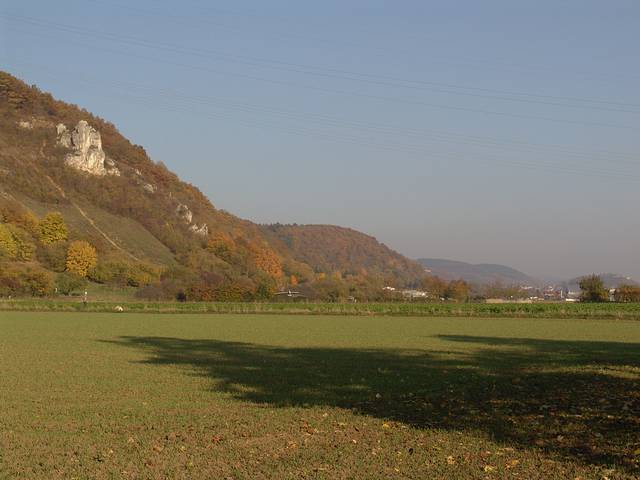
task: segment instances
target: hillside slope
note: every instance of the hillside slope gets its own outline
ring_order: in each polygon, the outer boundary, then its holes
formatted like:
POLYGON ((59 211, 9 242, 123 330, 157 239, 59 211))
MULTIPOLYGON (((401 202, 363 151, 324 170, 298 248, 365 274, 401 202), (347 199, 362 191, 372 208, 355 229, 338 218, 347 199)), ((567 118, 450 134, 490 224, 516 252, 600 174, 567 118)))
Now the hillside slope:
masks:
POLYGON ((142 148, 123 137, 114 125, 76 106, 60 101, 4 72, 0 72, 0 206, 5 213, 0 222, 13 225, 5 233, 13 244, 22 238, 35 253, 20 264, 12 249, 0 254, 0 262, 20 270, 29 263, 57 274, 62 274, 61 261, 49 262, 52 246, 43 244, 35 225, 29 232, 19 219, 34 216, 41 220, 49 212, 60 212, 70 232, 54 250, 65 250, 73 240, 86 240, 97 249, 98 264, 87 274, 93 281, 106 281, 104 275, 92 275, 93 270, 121 271, 143 265, 149 272, 152 265, 160 273, 142 282, 126 282, 156 287, 153 296, 163 297, 179 294, 197 300, 251 299, 270 296, 275 290, 301 283, 311 286, 325 274, 341 272, 347 276, 357 271, 360 283, 365 278, 393 278, 398 284, 410 284, 420 275, 421 269, 413 262, 379 244, 372 238, 347 229, 327 227, 333 235, 322 238, 305 235, 302 248, 279 233, 279 228, 262 227, 218 209, 194 186, 182 181, 162 164, 153 162, 142 148))
POLYGON ((369 235, 347 228, 330 225, 284 225, 276 224, 262 227, 268 238, 277 239, 299 260, 309 265, 317 272, 338 272, 342 275, 370 274, 383 276, 388 283, 407 282, 415 282, 424 276, 424 269, 417 263, 392 250, 369 235))
POLYGON ((456 279, 460 278, 470 283, 481 285, 493 284, 498 282, 504 285, 527 285, 534 286, 539 284, 539 281, 517 270, 507 266, 495 264, 472 264, 464 262, 443 259, 425 258, 416 260, 422 265, 429 270, 431 274, 446 279, 456 279))

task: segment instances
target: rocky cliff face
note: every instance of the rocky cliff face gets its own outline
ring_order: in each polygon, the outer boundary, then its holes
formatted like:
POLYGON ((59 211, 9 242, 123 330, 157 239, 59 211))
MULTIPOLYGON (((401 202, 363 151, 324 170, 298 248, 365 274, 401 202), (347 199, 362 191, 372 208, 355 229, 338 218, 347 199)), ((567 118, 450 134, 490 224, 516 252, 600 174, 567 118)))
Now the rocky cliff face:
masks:
POLYGON ((192 223, 193 219, 193 214, 187 205, 182 204, 178 204, 176 208, 176 215, 181 219, 187 224, 189 225, 189 231, 201 236, 205 237, 208 235, 209 231, 208 227, 206 223, 199 225, 196 223, 192 223))
POLYGON ((115 167, 115 163, 110 159, 107 158, 105 153, 102 148, 100 133, 85 121, 81 119, 71 133, 64 124, 57 124, 58 144, 71 150, 65 157, 65 163, 71 167, 97 176, 110 175, 120 175, 120 171, 115 167))

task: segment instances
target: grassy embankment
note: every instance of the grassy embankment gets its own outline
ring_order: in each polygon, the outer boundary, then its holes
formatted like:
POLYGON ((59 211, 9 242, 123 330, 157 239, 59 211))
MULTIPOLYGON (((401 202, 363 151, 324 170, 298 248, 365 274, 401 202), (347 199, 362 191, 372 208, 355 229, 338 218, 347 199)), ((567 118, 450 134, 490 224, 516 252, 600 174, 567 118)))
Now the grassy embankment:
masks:
POLYGON ((0 310, 11 311, 66 311, 113 312, 116 306, 122 306, 126 312, 155 313, 200 313, 285 314, 380 315, 406 316, 501 317, 552 318, 573 318, 640 319, 640 304, 596 303, 536 303, 532 304, 512 303, 503 304, 459 303, 348 303, 285 302, 275 303, 251 302, 156 302, 136 301, 133 297, 112 299, 105 295, 103 301, 89 301, 85 306, 79 297, 68 299, 0 299, 0 310))

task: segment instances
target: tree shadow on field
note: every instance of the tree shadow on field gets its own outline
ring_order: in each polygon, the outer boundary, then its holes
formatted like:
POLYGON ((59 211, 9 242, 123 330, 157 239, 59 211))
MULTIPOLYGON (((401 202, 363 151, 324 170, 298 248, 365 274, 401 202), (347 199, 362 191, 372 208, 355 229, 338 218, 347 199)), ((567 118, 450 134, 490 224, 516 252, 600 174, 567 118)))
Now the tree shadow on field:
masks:
POLYGON ((415 427, 484 432, 497 441, 516 447, 536 447, 555 455, 570 457, 592 465, 615 465, 628 472, 640 472, 636 451, 640 446, 640 344, 460 336, 439 336, 452 351, 335 349, 331 348, 286 348, 245 343, 158 337, 123 337, 113 343, 140 348, 150 354, 145 363, 184 365, 211 379, 213 390, 226 392, 241 400, 274 406, 325 406, 351 409, 366 415, 401 422, 415 427))

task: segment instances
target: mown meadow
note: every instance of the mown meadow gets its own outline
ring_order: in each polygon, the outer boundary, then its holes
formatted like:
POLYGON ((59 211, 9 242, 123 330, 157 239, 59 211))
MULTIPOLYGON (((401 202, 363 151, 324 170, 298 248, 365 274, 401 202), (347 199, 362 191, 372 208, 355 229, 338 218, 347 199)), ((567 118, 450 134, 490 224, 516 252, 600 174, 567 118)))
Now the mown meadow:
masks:
POLYGON ((351 478, 412 478, 631 479, 640 476, 640 322, 621 319, 556 319, 320 315, 182 314, 0 311, 0 478, 56 479, 85 478, 257 479, 266 478, 346 479, 351 478))

